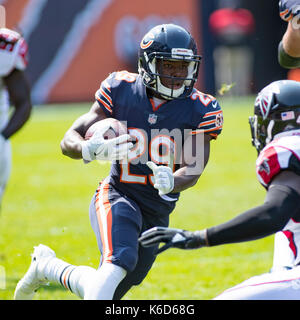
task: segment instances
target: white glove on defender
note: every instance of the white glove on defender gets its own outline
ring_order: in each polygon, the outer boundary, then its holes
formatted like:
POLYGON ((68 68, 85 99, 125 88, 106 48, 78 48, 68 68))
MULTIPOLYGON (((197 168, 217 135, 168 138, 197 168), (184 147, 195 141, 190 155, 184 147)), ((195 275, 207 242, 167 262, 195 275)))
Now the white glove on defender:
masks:
POLYGON ((110 126, 108 124, 107 126, 95 131, 92 137, 88 140, 81 143, 82 147, 82 156, 85 161, 100 160, 112 161, 117 160, 122 160, 126 158, 129 150, 133 147, 133 143, 127 141, 131 139, 129 134, 123 134, 118 137, 110 139, 104 139, 103 134, 108 130, 110 126))
POLYGON ((163 195, 168 193, 172 191, 174 187, 174 178, 173 173, 170 167, 164 166, 157 166, 154 162, 150 161, 149 160, 146 164, 153 171, 154 177, 154 188, 158 189, 159 191, 159 195, 163 195))

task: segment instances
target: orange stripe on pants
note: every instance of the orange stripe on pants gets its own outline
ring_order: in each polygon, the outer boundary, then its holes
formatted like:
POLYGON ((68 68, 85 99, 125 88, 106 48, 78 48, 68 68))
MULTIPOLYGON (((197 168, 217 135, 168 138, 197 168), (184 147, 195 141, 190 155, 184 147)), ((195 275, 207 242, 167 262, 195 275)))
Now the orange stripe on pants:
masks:
POLYGON ((95 205, 98 224, 100 231, 101 240, 103 247, 103 253, 102 251, 103 258, 103 262, 111 262, 112 250, 113 252, 112 243, 112 218, 111 205, 109 201, 108 195, 109 191, 109 184, 104 181, 101 185, 97 192, 96 197, 95 205))

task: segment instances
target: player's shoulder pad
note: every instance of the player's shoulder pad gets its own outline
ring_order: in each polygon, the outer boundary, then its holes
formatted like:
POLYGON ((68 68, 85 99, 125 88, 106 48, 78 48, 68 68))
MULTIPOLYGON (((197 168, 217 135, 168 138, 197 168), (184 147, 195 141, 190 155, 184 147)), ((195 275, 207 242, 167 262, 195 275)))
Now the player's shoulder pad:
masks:
POLYGON ((13 30, 6 28, 0 28, 0 39, 10 43, 16 43, 21 37, 21 35, 17 32, 13 30))
POLYGON ((195 89, 190 97, 194 103, 194 113, 193 118, 197 120, 197 129, 191 133, 196 133, 200 131, 209 134, 215 139, 221 132, 223 125, 223 113, 220 105, 216 98, 212 95, 203 93, 195 89))
POLYGON ((27 67, 28 61, 28 46, 26 42, 22 36, 18 32, 5 28, 0 28, 0 76, 7 76, 12 70, 16 68, 22 71, 27 67))
POLYGON ((116 87, 123 83, 133 83, 136 81, 138 74, 129 72, 125 70, 121 70, 123 71, 119 71, 111 73, 107 79, 107 80, 111 85, 111 87, 116 87))
POLYGON ((125 84, 131 83, 135 82, 138 75, 134 73, 131 73, 127 71, 123 70, 123 71, 114 72, 109 75, 101 84, 99 89, 95 92, 95 98, 98 102, 101 107, 105 112, 109 116, 111 116, 113 112, 113 96, 114 96, 113 92, 115 92, 125 84))
POLYGON ((256 161, 256 173, 258 178, 260 182, 263 186, 267 187, 275 176, 281 171, 287 169, 293 169, 295 166, 294 161, 290 161, 295 159, 299 168, 300 164, 300 136, 286 136, 276 139, 274 139, 271 143, 267 144, 265 148, 261 151, 256 161))

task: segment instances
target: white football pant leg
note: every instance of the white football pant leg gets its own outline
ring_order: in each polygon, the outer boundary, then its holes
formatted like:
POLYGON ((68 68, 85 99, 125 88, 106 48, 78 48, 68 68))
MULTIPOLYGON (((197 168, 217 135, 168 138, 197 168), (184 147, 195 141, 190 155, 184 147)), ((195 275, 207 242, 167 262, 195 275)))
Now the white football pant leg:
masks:
POLYGON ((228 289, 214 299, 215 300, 300 300, 300 265, 290 270, 286 270, 267 273, 257 276, 251 278, 234 287, 228 289))
POLYGON ((0 151, 0 205, 2 199, 5 188, 10 175, 11 167, 11 145, 9 140, 7 140, 2 146, 1 150, 0 151))
POLYGON ((287 267, 291 268, 294 266, 295 256, 293 252, 290 247, 290 244, 288 239, 283 232, 280 231, 275 234, 274 241, 274 247, 273 262, 272 271, 274 271, 282 269, 287 267))
POLYGON ((97 271, 93 273, 93 278, 89 282, 85 283, 84 292, 84 300, 112 300, 116 289, 120 282, 123 280, 127 273, 126 270, 119 266, 115 265, 111 263, 103 263, 101 267, 97 271))

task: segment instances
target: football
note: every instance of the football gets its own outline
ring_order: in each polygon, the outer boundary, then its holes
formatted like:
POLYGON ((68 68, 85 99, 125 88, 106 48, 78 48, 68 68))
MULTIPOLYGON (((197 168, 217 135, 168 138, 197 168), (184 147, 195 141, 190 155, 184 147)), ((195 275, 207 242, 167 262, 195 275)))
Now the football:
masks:
POLYGON ((128 133, 127 126, 126 128, 125 124, 116 119, 112 118, 107 118, 96 122, 92 125, 90 126, 85 135, 85 139, 87 140, 91 138, 96 130, 103 127, 108 125, 108 123, 110 127, 103 135, 105 139, 111 139, 119 136, 128 133))

